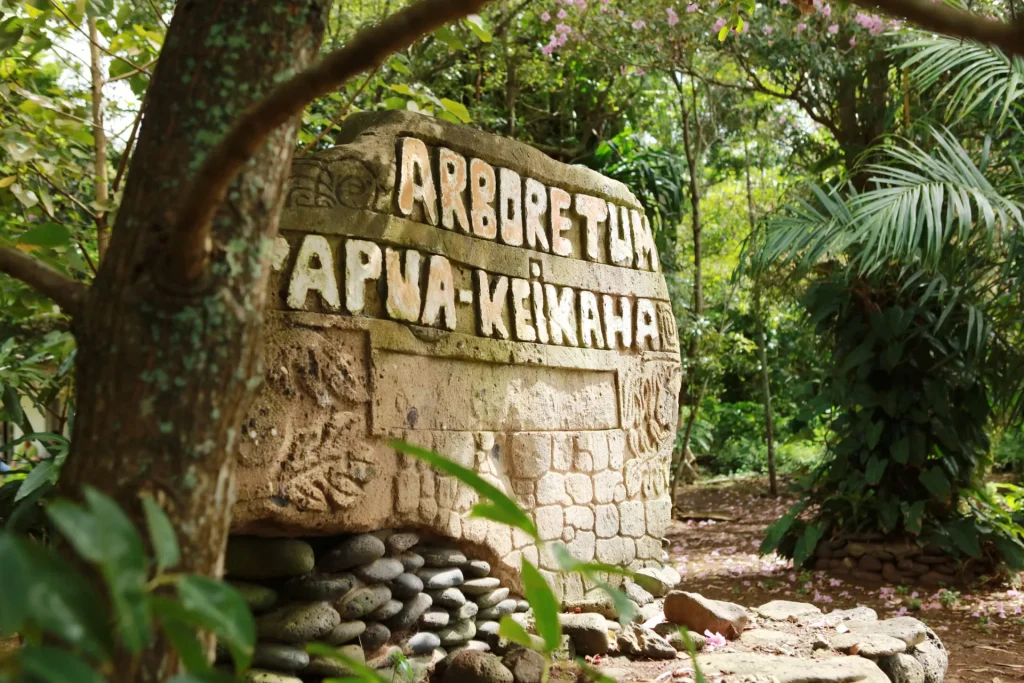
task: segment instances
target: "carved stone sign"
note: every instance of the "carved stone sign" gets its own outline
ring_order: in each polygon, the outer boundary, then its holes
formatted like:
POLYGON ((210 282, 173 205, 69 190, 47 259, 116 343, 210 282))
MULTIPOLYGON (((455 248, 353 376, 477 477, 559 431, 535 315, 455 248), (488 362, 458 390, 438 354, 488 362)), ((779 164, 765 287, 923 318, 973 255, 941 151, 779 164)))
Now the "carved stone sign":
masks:
MULTIPOLYGON (((233 525, 238 533, 310 535, 415 526, 480 547, 513 580, 523 556, 547 570, 556 569, 554 559, 517 531, 467 516, 477 498, 470 488, 386 447, 396 437, 432 449, 480 473, 529 511, 545 540, 560 539, 580 558, 636 567, 657 564, 670 512, 667 466, 675 435, 680 374, 678 337, 649 222, 636 199, 624 186, 585 168, 562 165, 526 145, 405 112, 349 116, 341 133, 343 145, 294 163, 279 237, 273 245, 272 310, 268 317, 265 358, 267 381, 246 421, 239 463, 239 496, 233 525)), ((577 575, 555 586, 566 597, 581 595, 586 587, 577 575)))

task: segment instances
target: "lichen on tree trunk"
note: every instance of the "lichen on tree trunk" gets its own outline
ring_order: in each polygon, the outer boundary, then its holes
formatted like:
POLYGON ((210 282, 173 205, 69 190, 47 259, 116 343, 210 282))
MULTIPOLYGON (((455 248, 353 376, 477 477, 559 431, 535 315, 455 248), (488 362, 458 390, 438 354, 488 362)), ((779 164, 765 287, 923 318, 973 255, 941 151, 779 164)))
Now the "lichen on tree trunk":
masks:
MULTIPOLYGON (((174 521, 184 550, 182 570, 218 576, 228 532, 233 495, 234 451, 242 433, 244 411, 263 374, 257 361, 269 266, 269 248, 275 235, 297 129, 296 121, 277 131, 235 180, 215 219, 212 267, 203 283, 182 292, 162 267, 167 244, 174 240, 175 203, 211 148, 245 108, 265 94, 277 81, 309 65, 318 54, 330 0, 188 0, 178 3, 147 98, 147 111, 108 252, 76 323, 78 400, 73 446, 60 483, 65 495, 76 496, 86 484, 108 493, 135 515, 140 491, 152 492, 174 521)), ((151 661, 119 662, 116 680, 162 681, 179 667, 169 648, 157 646, 151 661)))

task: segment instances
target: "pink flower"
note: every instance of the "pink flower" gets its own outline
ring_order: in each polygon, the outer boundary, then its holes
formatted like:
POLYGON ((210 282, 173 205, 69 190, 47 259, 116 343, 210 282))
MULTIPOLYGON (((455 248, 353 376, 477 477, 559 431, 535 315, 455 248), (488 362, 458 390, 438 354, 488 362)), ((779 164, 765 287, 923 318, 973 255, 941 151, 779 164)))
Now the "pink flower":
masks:
POLYGON ((713 31, 718 31, 724 27, 726 23, 726 19, 720 17, 713 26, 713 31))
POLYGON ((821 14, 826 17, 830 17, 832 12, 830 5, 823 5, 820 9, 821 14))
POLYGON ((540 16, 541 20, 545 22, 550 21, 551 17, 550 13, 549 13, 545 11, 540 16))
POLYGON ((694 13, 698 11, 698 7, 696 3, 691 3, 687 5, 686 12, 689 13, 694 13))
POLYGON ((674 26, 679 23, 680 19, 674 8, 668 7, 666 9, 667 17, 667 21, 669 26, 674 26))
POLYGON ((643 30, 646 26, 646 22, 641 19, 633 21, 631 25, 634 30, 643 30))
POLYGON ((856 46, 857 42, 855 37, 851 37, 849 41, 849 45, 852 47, 856 46))
POLYGON ((724 636, 717 632, 713 633, 706 629, 704 633, 706 640, 705 648, 709 650, 709 651, 719 647, 724 647, 727 643, 727 642, 724 636))
POLYGON ((772 26, 764 26, 762 30, 765 36, 766 35, 771 35, 773 31, 774 30, 772 26))
POLYGON ((807 28, 805 23, 801 22, 796 25, 795 29, 798 33, 803 31, 807 28))
POLYGON ((565 19, 567 15, 566 10, 562 9, 558 11, 557 16, 560 19, 565 19))
POLYGON ((828 32, 833 35, 837 34, 839 30, 839 25, 837 24, 831 24, 827 29, 828 32))
POLYGON ((554 50, 554 46, 552 43, 548 43, 548 44, 542 47, 541 50, 542 54, 547 55, 551 55, 554 50))
POLYGON ((557 34, 567 34, 571 33, 572 29, 567 25, 563 23, 559 23, 561 24, 556 25, 555 30, 557 34))
POLYGON ((780 0, 780 4, 782 5, 786 5, 789 4, 789 0, 780 0))

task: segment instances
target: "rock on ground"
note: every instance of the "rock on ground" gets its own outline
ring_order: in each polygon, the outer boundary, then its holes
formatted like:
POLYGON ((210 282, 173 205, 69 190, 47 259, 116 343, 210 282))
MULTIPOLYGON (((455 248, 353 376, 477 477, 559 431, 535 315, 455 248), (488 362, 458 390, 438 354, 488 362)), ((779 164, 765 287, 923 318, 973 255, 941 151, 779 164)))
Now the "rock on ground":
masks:
POLYGON ((520 648, 506 654, 502 660, 503 665, 512 673, 514 683, 540 683, 544 668, 544 658, 536 651, 524 648, 520 648))
POLYGON ((804 618, 820 617, 822 613, 819 608, 811 604, 780 600, 775 600, 760 606, 754 610, 760 616, 773 621, 789 621, 796 622, 804 618))
POLYGON ((719 633, 729 639, 737 639, 751 619, 743 607, 732 603, 708 599, 698 594, 681 591, 673 591, 665 598, 664 613, 667 620, 673 623, 684 625, 691 630, 701 633, 707 630, 713 633, 719 633))
POLYGON ((605 618, 598 614, 587 613, 579 614, 562 614, 559 617, 563 630, 572 640, 578 655, 603 655, 607 653, 610 647, 608 630, 605 618))
POLYGON ((442 679, 444 683, 513 683, 513 673, 505 667, 497 656, 488 653, 470 649, 465 649, 455 654, 448 662, 442 679))
POLYGON ((749 653, 702 654, 697 660, 705 675, 720 673, 745 676, 771 673, 781 683, 890 683, 888 678, 875 663, 867 659, 855 656, 813 660, 749 653))
POLYGON ((315 563, 313 548, 304 541, 297 539, 260 538, 252 537, 230 537, 225 554, 225 573, 228 577, 246 580, 260 580, 300 576, 311 572, 315 563))
POLYGON ((943 683, 948 666, 948 655, 944 645, 932 629, 927 627, 926 640, 910 648, 908 652, 922 665, 925 676, 925 683, 943 683))
POLYGON ((888 677, 892 683, 925 683, 925 672, 923 667, 913 656, 906 654, 897 654, 890 657, 886 657, 879 660, 878 665, 888 677))

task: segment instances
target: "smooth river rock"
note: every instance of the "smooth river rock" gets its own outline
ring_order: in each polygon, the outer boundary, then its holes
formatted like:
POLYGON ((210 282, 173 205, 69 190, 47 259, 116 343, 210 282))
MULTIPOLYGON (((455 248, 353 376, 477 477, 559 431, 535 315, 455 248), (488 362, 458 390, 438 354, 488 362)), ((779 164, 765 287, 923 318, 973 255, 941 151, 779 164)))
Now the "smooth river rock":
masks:
POLYGON ((286 643, 295 643, 315 641, 333 630, 341 621, 338 611, 326 602, 316 602, 290 605, 278 609, 257 618, 256 623, 258 636, 262 639, 286 643))
POLYGON ((261 580, 299 576, 312 571, 315 561, 313 549, 307 542, 298 539, 233 536, 229 538, 225 555, 225 575, 229 578, 248 580, 261 580))

